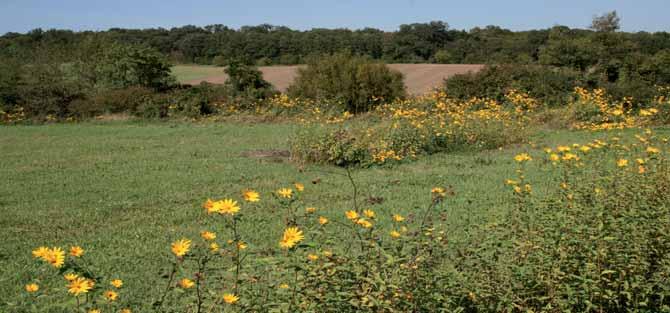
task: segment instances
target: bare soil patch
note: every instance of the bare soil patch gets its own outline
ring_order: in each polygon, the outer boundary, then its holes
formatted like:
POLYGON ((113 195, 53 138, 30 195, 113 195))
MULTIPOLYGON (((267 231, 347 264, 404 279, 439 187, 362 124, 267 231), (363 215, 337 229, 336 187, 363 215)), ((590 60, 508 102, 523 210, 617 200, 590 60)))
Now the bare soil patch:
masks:
MULTIPOLYGON (((441 86, 444 79, 457 74, 464 74, 470 72, 475 72, 480 70, 485 66, 480 64, 388 64, 391 68, 399 71, 404 74, 404 79, 408 93, 416 95, 428 92, 434 88, 441 86)), ((275 86, 275 88, 284 92, 293 81, 297 75, 297 69, 305 65, 295 65, 293 66, 272 66, 258 67, 263 74, 264 78, 275 86)), ((199 79, 185 81, 186 84, 198 84, 202 81, 217 84, 222 84, 226 81, 227 76, 221 67, 221 73, 199 79)))

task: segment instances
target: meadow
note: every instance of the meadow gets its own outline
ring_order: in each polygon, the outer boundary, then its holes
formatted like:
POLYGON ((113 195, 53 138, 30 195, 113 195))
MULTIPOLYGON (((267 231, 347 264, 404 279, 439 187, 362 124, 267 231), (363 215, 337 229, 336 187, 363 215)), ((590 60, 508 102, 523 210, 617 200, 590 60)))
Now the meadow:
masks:
MULTIPOLYGON (((124 122, 86 122, 88 123, 0 127, 0 149, 2 155, 0 207, 4 242, 0 249, 0 310, 8 312, 65 312, 74 305, 74 297, 67 298, 65 287, 56 285, 35 300, 24 289, 24 285, 46 275, 52 269, 37 266, 29 251, 39 246, 81 246, 86 250, 85 259, 95 271, 123 280, 123 303, 139 312, 151 309, 149 299, 157 300, 165 282, 171 259, 170 243, 181 237, 196 238, 207 224, 201 206, 205 199, 238 198, 243 189, 252 188, 260 193, 260 204, 252 206, 241 205, 246 215, 239 228, 251 254, 274 248, 284 228, 283 213, 272 202, 272 192, 281 187, 291 187, 297 182, 305 185, 301 201, 317 209, 318 215, 333 220, 341 219, 345 211, 352 208, 352 187, 344 169, 326 165, 301 165, 281 156, 266 157, 272 151, 287 151, 289 138, 302 126, 294 123, 247 124, 241 123, 124 122), (66 297, 65 302, 52 301, 66 297)), ((630 137, 640 130, 630 129, 604 132, 565 130, 542 130, 535 133, 524 143, 493 150, 433 154, 412 162, 354 170, 351 175, 358 189, 358 206, 372 209, 380 216, 402 215, 413 219, 430 200, 431 188, 442 185, 454 194, 445 198, 443 213, 450 217, 446 226, 453 241, 467 241, 471 230, 504 216, 517 202, 505 181, 518 174, 514 156, 522 152, 541 156, 544 148, 564 143, 583 142, 614 136, 630 137)), ((524 179, 534 182, 534 192, 541 194, 553 185, 556 172, 531 164, 524 179)), ((670 129, 655 129, 657 136, 670 136, 670 129)), ((332 249, 343 249, 347 244, 339 241, 332 249)), ((392 223, 380 219, 380 229, 392 223)), ((336 229, 347 230, 347 226, 332 224, 336 229)))

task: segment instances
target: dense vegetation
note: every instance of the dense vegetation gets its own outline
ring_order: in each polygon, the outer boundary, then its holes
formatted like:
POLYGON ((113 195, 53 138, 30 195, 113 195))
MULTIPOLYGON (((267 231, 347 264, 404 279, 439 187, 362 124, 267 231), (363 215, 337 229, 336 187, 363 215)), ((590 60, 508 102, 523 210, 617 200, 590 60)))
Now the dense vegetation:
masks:
POLYGON ((632 33, 618 32, 614 36, 602 37, 602 33, 614 33, 618 28, 618 20, 605 20, 593 24, 591 29, 573 29, 563 26, 556 26, 546 29, 515 32, 495 26, 478 27, 468 30, 450 29, 448 23, 439 21, 401 25, 398 30, 392 32, 369 28, 359 30, 337 29, 316 29, 300 31, 281 26, 266 25, 250 26, 234 29, 221 25, 212 25, 201 27, 191 25, 169 29, 112 29, 100 32, 36 29, 26 34, 8 33, 0 38, 0 51, 20 54, 22 50, 38 48, 47 45, 71 46, 94 37, 130 44, 146 44, 166 55, 174 62, 207 64, 218 63, 222 60, 243 58, 262 65, 275 64, 302 64, 310 56, 346 51, 356 54, 395 63, 497 63, 546 64, 586 68, 596 63, 602 53, 617 54, 630 53, 632 59, 641 56, 648 58, 670 48, 670 34, 666 32, 649 33, 645 32, 632 33))
POLYGON ((510 89, 517 89, 549 105, 562 105, 568 102, 575 87, 604 88, 616 99, 628 98, 632 106, 646 106, 658 96, 657 87, 670 85, 670 35, 666 33, 618 33, 620 18, 613 12, 594 19, 591 28, 586 30, 558 26, 544 30, 513 32, 494 27, 476 28, 468 32, 451 30, 443 22, 403 25, 395 33, 369 29, 353 31, 343 29, 299 31, 265 25, 234 30, 218 25, 201 28, 190 26, 168 30, 129 30, 113 29, 101 32, 42 31, 35 30, 25 34, 6 34, 0 38, 0 107, 4 120, 25 117, 43 119, 85 118, 103 114, 124 113, 144 117, 167 117, 174 116, 201 117, 216 113, 221 103, 235 103, 239 109, 255 109, 274 94, 273 89, 253 66, 257 64, 289 64, 305 62, 310 66, 303 69, 289 92, 293 96, 343 104, 339 109, 353 113, 364 112, 384 101, 404 97, 400 76, 387 69, 381 62, 489 63, 493 64, 481 72, 452 77, 443 87, 450 96, 462 100, 477 97, 486 97, 501 101, 510 89), (224 65, 231 78, 225 86, 206 85, 195 88, 177 85, 169 75, 170 62, 193 62, 224 65))

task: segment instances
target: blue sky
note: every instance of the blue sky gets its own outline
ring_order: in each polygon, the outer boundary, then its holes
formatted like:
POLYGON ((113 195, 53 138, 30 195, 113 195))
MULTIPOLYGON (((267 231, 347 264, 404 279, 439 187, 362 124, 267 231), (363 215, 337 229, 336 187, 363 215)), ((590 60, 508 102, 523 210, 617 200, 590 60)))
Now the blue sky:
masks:
POLYGON ((593 15, 616 9, 622 18, 623 31, 670 31, 670 23, 666 16, 670 8, 670 0, 502 0, 330 0, 204 0, 200 1, 148 0, 0 0, 0 35, 9 32, 24 32, 36 28, 60 28, 79 30, 103 30, 113 27, 133 28, 170 27, 190 24, 202 26, 209 24, 222 24, 237 28, 243 25, 255 25, 265 23, 288 26, 297 29, 308 29, 316 27, 335 28, 361 28, 369 26, 386 30, 394 30, 401 24, 439 20, 446 21, 453 29, 469 29, 475 26, 497 25, 514 30, 546 28, 557 24, 583 28, 587 27, 593 15))

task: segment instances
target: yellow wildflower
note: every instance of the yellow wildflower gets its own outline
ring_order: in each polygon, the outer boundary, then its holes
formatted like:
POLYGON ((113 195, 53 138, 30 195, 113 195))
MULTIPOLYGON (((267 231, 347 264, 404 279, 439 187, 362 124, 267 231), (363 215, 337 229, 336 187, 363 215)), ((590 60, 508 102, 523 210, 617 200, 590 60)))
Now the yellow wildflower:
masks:
POLYGON ((237 242, 237 245, 236 245, 239 250, 243 250, 247 248, 248 246, 247 244, 242 241, 237 242))
POLYGON ((280 242, 280 246, 285 249, 289 249, 293 247, 299 242, 303 240, 304 238, 303 232, 296 227, 290 227, 286 229, 280 242))
POLYGON ((215 243, 211 243, 209 247, 210 251, 214 253, 218 252, 219 248, 220 248, 218 244, 214 242, 215 243))
POLYGON ((104 297, 109 301, 116 301, 118 297, 118 294, 115 292, 111 290, 108 290, 103 293, 104 297))
POLYGON ((195 284, 193 281, 187 278, 182 278, 178 283, 179 286, 183 289, 188 289, 192 288, 195 284))
POLYGON ((46 261, 46 256, 49 252, 50 251, 48 247, 41 246, 31 252, 34 258, 40 258, 46 261))
POLYGON ((289 188, 282 188, 278 190, 277 189, 277 193, 280 197, 289 199, 292 198, 293 192, 293 190, 289 188))
POLYGON ((357 224, 365 228, 371 228, 373 226, 371 222, 368 221, 363 218, 360 218, 360 219, 356 221, 356 225, 357 224))
POLYGON ((43 259, 54 267, 59 268, 64 264, 65 257, 65 253, 62 249, 58 247, 53 247, 55 248, 49 249, 47 253, 43 259))
POLYGON ((346 211, 345 214, 347 218, 348 219, 353 221, 354 220, 358 219, 359 216, 357 212, 352 210, 348 210, 350 211, 346 211))
POLYGON ((230 304, 234 304, 239 301, 239 297, 233 294, 227 293, 223 295, 223 299, 225 303, 230 304))
POLYGON ((394 214, 392 217, 395 223, 396 222, 400 222, 404 221, 405 218, 402 216, 398 214, 394 214))
POLYGON ((326 217, 320 216, 318 220, 318 221, 320 225, 324 225, 328 223, 328 219, 326 217))
POLYGON ((84 249, 79 246, 72 246, 70 249, 70 253, 69 251, 70 256, 77 257, 81 257, 84 253, 84 249))
POLYGON ((116 288, 121 288, 123 284, 123 281, 120 279, 115 279, 110 282, 110 284, 116 288))
POLYGON ((216 235, 214 232, 206 231, 202 231, 200 234, 203 239, 210 241, 216 239, 216 235))
POLYGON ((514 157, 515 161, 519 162, 519 163, 527 161, 531 161, 532 159, 530 155, 526 153, 522 153, 520 154, 519 154, 514 157))
POLYGON ((260 201, 260 197, 259 193, 253 190, 249 189, 243 191, 243 199, 248 202, 256 202, 260 201))
POLYGON ((367 209, 363 211, 363 213, 367 218, 371 218, 371 219, 375 217, 375 212, 371 210, 367 209))
POLYGON ((215 202, 210 199, 207 199, 205 203, 203 204, 203 208, 205 208, 208 214, 217 213, 218 207, 215 207, 214 204, 215 202))
POLYGON ((171 248, 172 252, 178 257, 181 257, 187 254, 190 249, 191 241, 191 240, 186 239, 182 239, 172 243, 171 248))
POLYGON ((316 212, 316 208, 312 207, 307 207, 305 210, 305 211, 307 214, 311 214, 315 212, 316 212))
POLYGON ((231 199, 227 199, 219 201, 215 202, 215 207, 219 206, 217 212, 220 214, 226 214, 233 215, 239 212, 240 208, 237 203, 238 202, 231 199))
POLYGON ((297 183, 294 183, 294 185, 297 191, 300 192, 304 191, 304 187, 305 188, 303 184, 299 183, 295 182, 297 183))
POLYGON ((74 295, 75 296, 77 296, 83 293, 86 293, 92 289, 93 287, 92 281, 89 280, 81 277, 79 277, 75 279, 71 281, 70 281, 67 287, 68 288, 68 292, 74 295))
POLYGON ((624 159, 621 159, 617 160, 617 166, 620 167, 624 167, 628 166, 628 160, 624 159))
POLYGON ((397 238, 401 237, 401 233, 397 231, 394 230, 390 232, 390 236, 393 238, 397 238))
POLYGON ((74 280, 79 277, 76 273, 68 273, 64 275, 64 279, 70 282, 74 280))
POLYGON ((38 291, 39 289, 39 285, 35 284, 36 283, 33 283, 25 285, 25 290, 30 293, 33 293, 38 291))
POLYGON ((317 261, 319 257, 317 256, 319 255, 312 254, 308 254, 307 258, 311 261, 317 261))
POLYGON ((646 152, 650 154, 656 154, 660 152, 661 151, 657 148, 649 146, 649 147, 646 148, 646 152))

